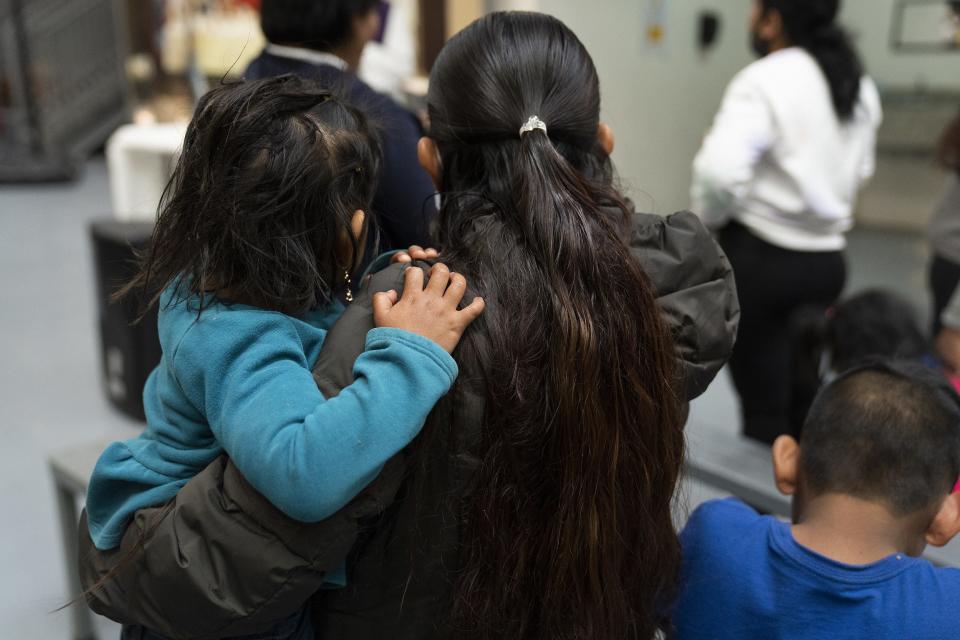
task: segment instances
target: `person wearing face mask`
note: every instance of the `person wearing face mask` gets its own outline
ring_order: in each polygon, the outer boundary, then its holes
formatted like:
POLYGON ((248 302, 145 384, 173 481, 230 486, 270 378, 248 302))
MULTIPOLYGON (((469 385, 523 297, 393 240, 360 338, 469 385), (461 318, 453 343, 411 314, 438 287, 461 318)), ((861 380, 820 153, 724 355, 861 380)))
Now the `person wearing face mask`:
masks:
POLYGON ((847 34, 836 22, 841 0, 755 0, 750 17, 751 46, 760 58, 741 71, 730 83, 714 122, 693 164, 692 208, 717 235, 735 270, 742 311, 738 342, 729 366, 741 403, 744 435, 768 443, 789 430, 791 399, 791 343, 788 327, 793 314, 801 307, 828 308, 841 293, 846 279, 845 234, 853 225, 853 209, 858 189, 874 173, 876 132, 882 118, 880 98, 847 34))

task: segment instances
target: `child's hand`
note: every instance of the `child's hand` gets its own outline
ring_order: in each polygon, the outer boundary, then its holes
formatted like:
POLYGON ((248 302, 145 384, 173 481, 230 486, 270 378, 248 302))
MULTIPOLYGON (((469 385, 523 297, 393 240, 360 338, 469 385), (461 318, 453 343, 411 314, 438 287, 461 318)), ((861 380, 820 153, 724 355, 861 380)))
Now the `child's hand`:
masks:
POLYGON ((430 248, 425 249, 417 245, 412 245, 406 250, 399 251, 391 258, 391 263, 410 263, 414 261, 424 261, 437 258, 440 254, 436 249, 430 248))
POLYGON ((449 353, 453 352, 467 326, 483 312, 485 304, 482 298, 476 297, 465 309, 457 310, 466 290, 466 279, 460 274, 452 274, 444 264, 438 263, 431 268, 429 281, 425 289, 423 284, 424 271, 417 267, 406 268, 403 295, 398 299, 396 291, 375 294, 373 298, 374 321, 377 327, 390 327, 409 331, 434 341, 449 353))

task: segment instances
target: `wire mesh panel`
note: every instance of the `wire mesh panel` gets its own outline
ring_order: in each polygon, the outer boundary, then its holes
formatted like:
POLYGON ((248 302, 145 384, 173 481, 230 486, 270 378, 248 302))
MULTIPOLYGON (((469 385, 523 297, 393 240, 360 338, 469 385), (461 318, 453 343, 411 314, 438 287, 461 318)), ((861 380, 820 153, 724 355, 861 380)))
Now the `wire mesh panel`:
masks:
POLYGON ((69 176, 83 155, 102 143, 114 128, 128 117, 128 91, 124 71, 124 20, 122 0, 0 0, 0 83, 0 180, 48 179, 69 176))

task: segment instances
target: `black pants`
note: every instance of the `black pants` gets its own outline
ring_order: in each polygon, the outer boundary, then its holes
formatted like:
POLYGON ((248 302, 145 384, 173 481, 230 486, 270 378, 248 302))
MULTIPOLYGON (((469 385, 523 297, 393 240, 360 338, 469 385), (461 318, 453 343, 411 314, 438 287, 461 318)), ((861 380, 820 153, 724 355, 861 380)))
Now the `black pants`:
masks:
POLYGON ((933 315, 931 320, 932 332, 932 337, 936 337, 942 327, 940 317, 942 313, 948 304, 960 281, 960 265, 939 255, 935 254, 929 269, 929 284, 933 298, 933 315))
POLYGON ((791 332, 792 320, 797 311, 817 308, 824 311, 836 301, 845 285, 846 267, 843 252, 796 252, 777 247, 762 240, 737 223, 731 223, 720 232, 720 242, 732 265, 736 278, 741 311, 738 339, 729 364, 735 387, 740 398, 744 436, 771 444, 779 435, 791 432, 793 349, 791 332))

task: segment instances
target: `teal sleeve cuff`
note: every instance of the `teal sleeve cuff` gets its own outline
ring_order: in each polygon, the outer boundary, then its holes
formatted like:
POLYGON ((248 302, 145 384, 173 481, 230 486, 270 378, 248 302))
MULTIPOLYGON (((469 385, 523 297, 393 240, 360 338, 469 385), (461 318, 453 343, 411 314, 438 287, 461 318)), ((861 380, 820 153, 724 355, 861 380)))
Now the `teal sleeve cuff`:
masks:
POLYGON ((427 357, 446 373, 448 380, 448 386, 453 384, 459 372, 457 363, 445 350, 432 340, 405 330, 386 327, 372 329, 368 332, 365 345, 367 350, 388 346, 392 344, 399 344, 414 350, 427 357))

